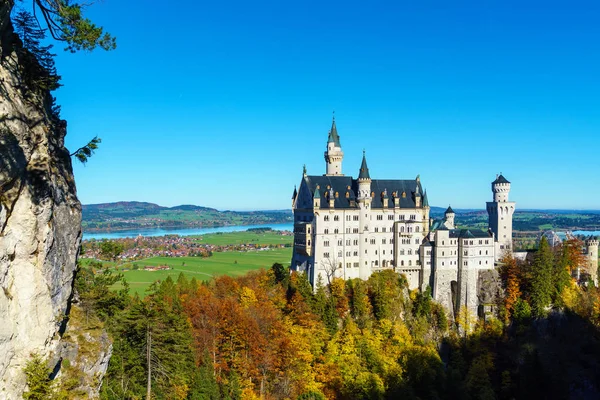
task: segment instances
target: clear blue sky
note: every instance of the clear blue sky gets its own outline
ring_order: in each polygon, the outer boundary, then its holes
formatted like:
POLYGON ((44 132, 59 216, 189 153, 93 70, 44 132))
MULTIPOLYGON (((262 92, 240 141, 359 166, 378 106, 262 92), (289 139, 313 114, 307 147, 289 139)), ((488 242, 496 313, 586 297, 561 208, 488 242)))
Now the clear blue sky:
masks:
POLYGON ((137 199, 165 205, 192 204, 237 210, 289 208, 293 187, 300 182, 303 163, 311 174, 324 174, 323 152, 334 109, 344 152, 343 172, 356 176, 365 147, 372 177, 410 179, 420 174, 432 205, 482 209, 491 197, 490 183, 500 171, 513 183, 511 197, 520 208, 600 209, 600 2, 458 1, 454 2, 404 1, 270 1, 161 2, 104 0, 91 8, 90 16, 118 38, 118 50, 74 55, 60 51, 57 63, 65 85, 56 93, 69 127, 66 143, 72 151, 97 134, 103 139, 102 147, 86 166, 75 165, 78 193, 83 204, 137 199))

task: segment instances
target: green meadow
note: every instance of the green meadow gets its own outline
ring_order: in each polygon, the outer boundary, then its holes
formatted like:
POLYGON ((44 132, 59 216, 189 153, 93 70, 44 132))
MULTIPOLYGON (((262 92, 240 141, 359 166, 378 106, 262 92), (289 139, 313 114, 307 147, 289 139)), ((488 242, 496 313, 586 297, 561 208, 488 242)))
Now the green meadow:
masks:
POLYGON ((134 262, 121 264, 118 268, 130 286, 131 293, 137 293, 143 297, 146 290, 153 282, 166 279, 169 275, 175 281, 181 272, 189 279, 195 278, 199 280, 209 280, 213 277, 221 275, 238 276, 244 275, 250 271, 262 268, 268 269, 276 262, 285 265, 289 265, 292 253, 292 248, 242 252, 237 251, 223 252, 216 252, 210 257, 205 258, 199 257, 155 257, 135 262, 140 269, 132 270, 134 262), (167 265, 172 269, 157 271, 146 271, 142 269, 146 266, 158 266, 167 265))

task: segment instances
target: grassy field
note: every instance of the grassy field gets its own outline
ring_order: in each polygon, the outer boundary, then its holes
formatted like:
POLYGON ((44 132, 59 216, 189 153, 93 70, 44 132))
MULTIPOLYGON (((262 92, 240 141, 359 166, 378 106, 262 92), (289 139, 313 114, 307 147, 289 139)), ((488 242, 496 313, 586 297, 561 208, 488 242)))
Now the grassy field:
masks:
MULTIPOLYGON (((131 293, 137 293, 142 296, 150 285, 157 280, 163 280, 170 276, 175 281, 182 272, 190 279, 194 277, 198 280, 208 280, 215 276, 223 275, 238 276, 244 275, 250 271, 262 268, 270 268, 274 262, 278 262, 284 265, 289 265, 292 252, 291 248, 284 249, 241 252, 234 251, 228 252, 215 252, 212 257, 205 258, 197 257, 155 257, 134 262, 139 266, 138 270, 121 271, 130 285, 131 293), (173 269, 161 271, 144 271, 143 266, 169 265, 173 269)), ((132 268, 133 263, 120 265, 119 270, 132 268)))
POLYGON ((227 245, 250 244, 269 245, 292 244, 293 240, 293 236, 284 236, 277 233, 266 231, 268 232, 261 233, 250 231, 244 231, 240 232, 218 233, 199 236, 196 237, 199 243, 217 245, 227 245))

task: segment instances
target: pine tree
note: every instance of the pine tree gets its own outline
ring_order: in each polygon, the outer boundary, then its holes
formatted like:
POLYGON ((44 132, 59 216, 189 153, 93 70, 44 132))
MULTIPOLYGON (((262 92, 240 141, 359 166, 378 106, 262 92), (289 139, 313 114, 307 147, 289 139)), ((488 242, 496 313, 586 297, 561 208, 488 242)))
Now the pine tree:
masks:
POLYGON ((27 400, 44 400, 51 399, 54 392, 53 383, 49 377, 51 371, 47 366, 44 360, 37 354, 32 354, 32 359, 28 361, 24 370, 27 380, 27 384, 28 390, 23 394, 23 398, 27 400))
POLYGON ((20 38, 23 44, 23 48, 20 54, 24 68, 23 73, 25 83, 31 88, 53 91, 59 87, 60 76, 57 73, 54 60, 55 54, 51 53, 52 45, 43 46, 42 43, 46 36, 45 31, 41 29, 33 16, 27 11, 22 10, 17 13, 13 19, 14 29, 20 38))
POLYGON ((531 305, 533 316, 538 317, 545 315, 545 308, 551 304, 554 289, 552 277, 553 275, 553 255, 546 238, 542 237, 532 268, 531 297, 531 305))

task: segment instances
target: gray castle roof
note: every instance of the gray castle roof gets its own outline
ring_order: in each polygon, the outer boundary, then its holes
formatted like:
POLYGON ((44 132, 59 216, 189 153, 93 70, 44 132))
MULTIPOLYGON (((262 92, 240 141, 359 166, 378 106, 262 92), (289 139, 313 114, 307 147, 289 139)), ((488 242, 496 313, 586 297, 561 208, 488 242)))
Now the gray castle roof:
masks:
POLYGON ((329 133, 328 142, 329 143, 333 142, 336 146, 341 148, 340 139, 339 135, 337 131, 335 120, 335 117, 333 120, 331 129, 329 133))
MULTIPOLYGON (((333 189, 334 197, 334 208, 339 209, 357 208, 356 195, 358 192, 358 180, 348 176, 328 176, 306 176, 305 181, 314 197, 316 193, 321 199, 321 208, 329 208, 329 197, 330 189, 333 189)), ((414 180, 371 180, 371 190, 374 194, 371 204, 371 208, 383 208, 383 193, 387 190, 389 198, 388 205, 389 210, 394 208, 394 197, 399 198, 400 208, 416 208, 413 194, 420 183, 414 180)))
POLYGON ((496 180, 491 183, 494 184, 500 184, 498 183, 510 184, 510 183, 501 173, 496 179, 496 180))
POLYGON ((361 179, 370 179, 370 176, 366 160, 366 156, 364 150, 363 152, 363 157, 360 169, 358 178, 361 179))
POLYGON ((454 238, 489 238, 493 236, 489 231, 485 231, 477 229, 454 229, 450 231, 449 237, 454 238))
POLYGON ((445 214, 455 214, 455 213, 451 207, 449 206, 445 212, 445 214))

